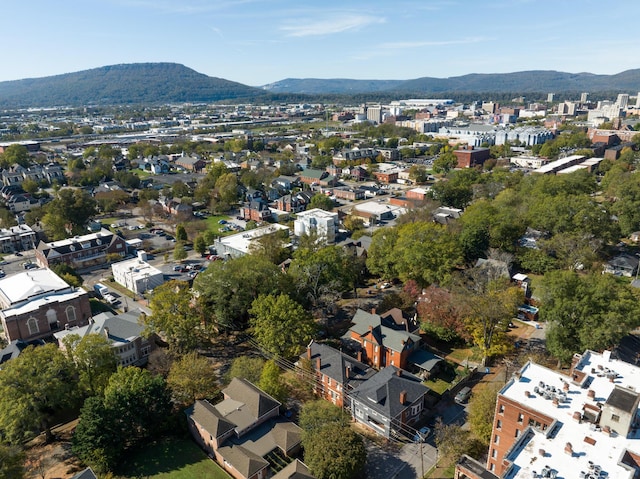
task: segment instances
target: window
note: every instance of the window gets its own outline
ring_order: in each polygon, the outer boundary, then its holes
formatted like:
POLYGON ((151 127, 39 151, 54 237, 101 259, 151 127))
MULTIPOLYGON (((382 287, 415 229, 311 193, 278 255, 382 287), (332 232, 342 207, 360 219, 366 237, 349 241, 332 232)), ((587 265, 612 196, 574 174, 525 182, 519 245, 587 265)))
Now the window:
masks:
POLYGON ((49 325, 55 325, 57 322, 57 314, 55 310, 53 309, 49 309, 46 313, 47 320, 49 325))
POLYGON ((76 321, 76 317, 75 308, 72 306, 68 306, 65 310, 67 318, 67 322, 74 322, 76 321))
POLYGON ((496 429, 500 430, 502 426, 502 422, 501 420, 497 420, 496 425, 496 429))
POLYGON ((504 411, 505 409, 503 404, 500 404, 498 413, 500 414, 504 414, 504 411))
POLYGON ((495 464, 492 463, 492 465, 491 463, 489 469, 492 473, 495 469, 495 464))
POLYGON ((420 412, 422 408, 422 404, 418 404, 411 407, 411 415, 414 416, 416 415, 420 412))
POLYGON ((515 436, 513 437, 518 438, 520 435, 520 430, 518 429, 515 430, 515 436))
POLYGON ((30 335, 33 335, 39 333, 39 328, 37 319, 34 317, 30 317, 27 321, 27 325, 29 332, 30 335))
POLYGON ((614 422, 619 422, 620 418, 618 415, 612 414, 611 419, 614 422))
POLYGON ((497 449, 492 449, 491 457, 495 459, 497 456, 497 449))
POLYGON ((494 440, 494 444, 499 444, 499 439, 501 438, 497 435, 495 435, 494 440))
POLYGON ((521 424, 522 424, 524 420, 524 416, 523 413, 519 413, 517 422, 521 424))

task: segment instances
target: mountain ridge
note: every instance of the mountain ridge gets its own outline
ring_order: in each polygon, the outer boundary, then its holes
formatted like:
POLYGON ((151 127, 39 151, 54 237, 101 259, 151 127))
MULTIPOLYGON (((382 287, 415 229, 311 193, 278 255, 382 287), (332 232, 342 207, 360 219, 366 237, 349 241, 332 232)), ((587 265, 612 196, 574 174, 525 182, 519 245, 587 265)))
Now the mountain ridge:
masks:
POLYGON ((112 65, 58 75, 0 82, 0 108, 28 107, 75 106, 106 104, 157 104, 199 102, 268 100, 273 101, 316 97, 378 95, 386 97, 393 96, 452 95, 474 93, 525 93, 625 92, 633 94, 640 91, 640 69, 633 69, 610 75, 595 74, 587 72, 571 73, 548 70, 536 70, 506 73, 475 73, 445 78, 427 77, 405 80, 357 80, 345 78, 320 79, 316 78, 289 78, 258 87, 251 86, 217 77, 208 76, 178 63, 134 63, 112 65))

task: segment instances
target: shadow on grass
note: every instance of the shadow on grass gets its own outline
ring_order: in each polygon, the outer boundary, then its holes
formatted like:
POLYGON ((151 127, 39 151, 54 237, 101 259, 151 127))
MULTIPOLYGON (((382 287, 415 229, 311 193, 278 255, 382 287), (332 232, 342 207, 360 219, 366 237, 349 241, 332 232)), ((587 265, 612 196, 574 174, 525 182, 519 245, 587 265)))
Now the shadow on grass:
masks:
POLYGON ((120 475, 125 478, 147 477, 152 478, 190 479, 194 477, 222 478, 226 479, 230 477, 192 441, 186 438, 167 438, 130 452, 122 461, 120 475))

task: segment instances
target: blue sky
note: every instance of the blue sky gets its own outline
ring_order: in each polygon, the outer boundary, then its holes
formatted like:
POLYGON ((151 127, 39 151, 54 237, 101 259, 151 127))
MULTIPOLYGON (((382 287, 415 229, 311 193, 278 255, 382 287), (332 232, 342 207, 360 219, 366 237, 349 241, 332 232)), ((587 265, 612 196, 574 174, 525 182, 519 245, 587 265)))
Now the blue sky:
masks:
POLYGON ((640 10, 639 0, 613 0, 608 2, 583 0, 181 0, 2 0, 0 7, 0 81, 47 76, 114 64, 142 62, 178 62, 202 73, 256 86, 287 78, 411 79, 425 76, 446 77, 472 73, 508 72, 538 69, 609 74, 640 67, 640 34, 636 33, 640 10))

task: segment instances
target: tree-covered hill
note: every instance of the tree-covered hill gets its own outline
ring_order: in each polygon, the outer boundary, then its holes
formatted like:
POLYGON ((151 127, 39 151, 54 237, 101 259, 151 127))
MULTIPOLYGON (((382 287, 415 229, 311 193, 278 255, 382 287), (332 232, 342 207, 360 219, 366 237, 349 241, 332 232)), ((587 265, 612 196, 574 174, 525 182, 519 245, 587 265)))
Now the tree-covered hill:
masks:
POLYGON ((452 95, 463 92, 509 92, 516 93, 545 92, 600 92, 625 91, 632 93, 640 89, 640 68, 611 75, 599 75, 588 73, 570 73, 554 71, 526 71, 510 73, 474 74, 446 78, 424 77, 406 81, 390 80, 308 79, 285 79, 262 87, 272 93, 344 94, 367 93, 404 93, 413 95, 426 94, 439 94, 448 93, 452 95))
POLYGON ((261 90, 224 79, 205 75, 179 64, 167 63, 138 63, 108 66, 77 72, 41 78, 0 82, 0 107, 24 107, 101 104, 162 103, 181 102, 204 102, 253 97, 263 94, 261 90))

